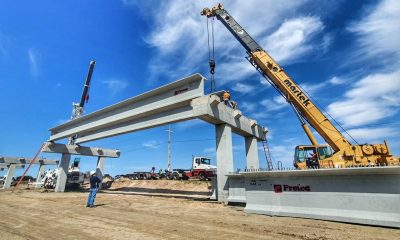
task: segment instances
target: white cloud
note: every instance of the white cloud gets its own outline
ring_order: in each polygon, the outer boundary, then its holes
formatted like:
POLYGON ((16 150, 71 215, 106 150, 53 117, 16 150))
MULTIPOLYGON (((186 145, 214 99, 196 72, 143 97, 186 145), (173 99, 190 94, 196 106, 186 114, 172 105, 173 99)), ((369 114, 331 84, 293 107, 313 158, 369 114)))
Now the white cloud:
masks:
POLYGON ((240 103, 240 106, 237 106, 244 112, 249 113, 255 111, 257 109, 257 105, 255 103, 247 102, 244 101, 240 103))
POLYGON ((121 80, 113 79, 109 79, 111 80, 106 80, 101 82, 106 85, 108 90, 109 91, 111 96, 114 96, 119 93, 126 89, 128 87, 129 83, 121 80))
POLYGON ((327 81, 329 82, 329 83, 333 85, 338 85, 342 84, 346 82, 346 80, 340 77, 335 76, 333 77, 327 81))
MULTIPOLYGON (((302 17, 284 21, 280 27, 276 31, 266 38, 265 44, 263 44, 273 57, 275 59, 279 62, 283 63, 291 61, 292 62, 299 58, 299 57, 309 53, 317 47, 312 41, 316 35, 322 32, 324 28, 324 25, 318 17, 302 17)), ((324 47, 327 47, 326 38, 323 42, 324 47)))
POLYGON ((379 57, 380 61, 389 60, 389 58, 392 65, 394 60, 396 65, 399 66, 400 62, 400 43, 399 39, 400 33, 400 3, 396 0, 384 0, 379 2, 375 8, 365 17, 356 22, 352 23, 347 29, 351 32, 355 33, 358 37, 358 53, 357 57, 364 59, 367 58, 379 57))
POLYGON ((142 144, 144 147, 155 149, 158 148, 159 144, 160 145, 157 141, 153 140, 146 142, 142 144))
POLYGON ((391 137, 396 137, 399 135, 400 131, 394 128, 388 127, 379 127, 377 128, 357 128, 348 130, 347 132, 361 144, 364 143, 376 143, 378 142, 383 143, 383 140, 386 140, 391 137))
POLYGON ((399 112, 400 102, 400 95, 398 94, 400 91, 400 71, 384 74, 370 74, 354 84, 352 88, 345 93, 344 98, 329 105, 328 108, 328 112, 335 118, 341 121, 345 125, 343 126, 351 127, 378 122, 378 121, 395 115, 399 112))
POLYGON ((270 149, 271 157, 273 161, 274 165, 274 168, 277 168, 277 165, 279 161, 281 162, 283 167, 288 167, 293 168, 293 163, 295 146, 294 145, 292 146, 288 144, 289 145, 271 145, 269 149, 270 149))
POLYGON ((206 125, 207 123, 202 120, 198 119, 195 119, 187 121, 177 123, 176 125, 176 129, 179 130, 184 130, 192 128, 201 126, 202 125, 206 125))
POLYGON ((256 87, 251 85, 241 83, 237 83, 232 87, 232 91, 233 90, 237 92, 245 94, 248 93, 255 92, 253 91, 257 88, 256 87))
POLYGON ((27 53, 28 55, 29 60, 30 64, 30 72, 33 77, 38 77, 39 71, 39 62, 40 54, 37 52, 38 51, 32 48, 29 48, 27 53))
POLYGON ((215 154, 216 152, 216 147, 209 147, 204 149, 203 148, 203 152, 207 154, 215 154))
MULTIPOLYGON (((168 1, 157 4, 146 13, 142 12, 153 30, 144 40, 157 50, 150 62, 149 67, 151 81, 157 81, 161 74, 173 78, 181 76, 208 68, 208 55, 206 18, 199 15, 201 8, 214 6, 218 1, 168 1)), ((293 18, 298 8, 304 5, 309 1, 291 1, 283 3, 277 3, 271 0, 265 1, 258 0, 240 1, 227 1, 225 7, 250 34, 261 43, 268 43, 265 48, 275 53, 279 54, 278 59, 289 58, 288 52, 281 50, 283 46, 289 51, 293 51, 290 57, 292 63, 301 58, 303 54, 311 52, 315 47, 311 40, 324 28, 318 17, 293 18), (279 27, 283 20, 282 16, 291 20, 287 21, 279 27), (277 27, 279 28, 275 33, 270 33, 277 27), (264 14, 267 7, 269 14, 264 14), (281 43, 271 42, 274 40, 280 41, 281 43), (286 37, 290 39, 282 39, 286 37)), ((215 20, 215 50, 217 63, 216 76, 220 85, 233 80, 241 80, 253 74, 257 74, 253 67, 244 59, 245 51, 218 20, 215 20)), ((320 38, 323 43, 317 43, 318 47, 322 44, 328 47, 328 36, 324 39, 320 38)), ((123 0, 124 4, 141 8, 137 5, 128 0, 123 0)))
POLYGON ((268 98, 261 101, 260 104, 266 108, 266 111, 275 111, 280 110, 285 107, 290 105, 286 102, 286 100, 281 96, 277 96, 272 99, 272 100, 268 98))

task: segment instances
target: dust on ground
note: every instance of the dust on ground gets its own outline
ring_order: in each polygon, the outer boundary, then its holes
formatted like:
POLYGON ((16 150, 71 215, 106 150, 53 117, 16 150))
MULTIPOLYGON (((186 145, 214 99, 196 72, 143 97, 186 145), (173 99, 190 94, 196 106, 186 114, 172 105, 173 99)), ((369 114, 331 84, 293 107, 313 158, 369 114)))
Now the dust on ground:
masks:
POLYGON ((209 183, 200 181, 134 180, 122 179, 113 183, 111 188, 98 193, 95 208, 85 208, 88 193, 84 191, 59 193, 22 189, 15 192, 0 190, 0 239, 140 239, 181 239, 185 238, 196 239, 278 239, 325 240, 335 239, 339 240, 346 239, 400 239, 400 229, 395 229, 297 218, 281 217, 271 217, 263 215, 248 214, 243 211, 243 207, 233 206, 227 206, 208 200, 209 190, 209 183))

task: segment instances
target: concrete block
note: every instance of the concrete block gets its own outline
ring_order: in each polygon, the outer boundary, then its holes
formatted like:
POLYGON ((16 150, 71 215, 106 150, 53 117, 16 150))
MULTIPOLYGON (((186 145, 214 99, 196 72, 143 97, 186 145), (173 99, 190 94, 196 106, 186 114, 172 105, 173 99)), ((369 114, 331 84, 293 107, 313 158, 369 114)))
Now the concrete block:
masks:
POLYGON ((229 193, 228 202, 231 203, 246 203, 245 181, 245 179, 243 175, 239 174, 230 174, 228 175, 229 189, 229 193))
POLYGON ((238 118, 242 117, 242 112, 239 110, 234 110, 234 118, 236 119, 240 119, 238 118))
POLYGON ((364 224, 392 227, 400 227, 400 167, 382 167, 378 168, 332 169, 301 170, 277 172, 256 172, 244 173, 247 204, 245 210, 246 212, 270 215, 298 217, 364 224))

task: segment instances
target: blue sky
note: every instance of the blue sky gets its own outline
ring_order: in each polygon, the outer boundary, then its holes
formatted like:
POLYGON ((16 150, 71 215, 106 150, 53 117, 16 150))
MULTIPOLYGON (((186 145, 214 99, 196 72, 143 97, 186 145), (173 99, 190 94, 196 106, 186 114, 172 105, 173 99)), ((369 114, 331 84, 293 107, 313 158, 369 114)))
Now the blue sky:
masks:
MULTIPOLYGON (((209 78, 206 19, 199 14, 202 8, 214 6, 217 1, 140 1, 128 0, 116 1, 4 1, 0 2, 0 92, 2 99, 0 132, 1 136, 0 155, 33 157, 42 142, 50 138, 48 129, 70 119, 72 100, 78 102, 90 60, 97 60, 90 91, 90 100, 84 111, 88 113, 197 72, 209 78)), ((236 19, 286 70, 289 75, 299 84, 360 143, 380 143, 386 138, 395 154, 400 155, 399 114, 400 98, 400 4, 394 0, 372 1, 285 1, 251 0, 224 2, 225 7, 236 19)), ((216 89, 230 89, 242 112, 270 129, 268 140, 273 160, 283 162, 286 167, 292 166, 294 147, 308 142, 292 110, 273 88, 267 84, 245 59, 245 51, 220 22, 215 21, 216 89)), ((93 142, 87 145, 121 149, 122 155, 120 159, 106 160, 106 171, 112 175, 140 170, 149 170, 153 166, 164 169, 167 165, 167 126, 157 128, 93 142)), ((172 125, 172 164, 174 168, 190 168, 192 155, 210 156, 215 161, 215 128, 209 124, 196 120, 172 125)), ((244 139, 234 134, 234 167, 243 169, 245 165, 244 139)), ((96 160, 89 157, 81 157, 83 170, 93 170, 96 160)), ((264 153, 259 151, 261 166, 265 166, 264 153)), ((47 158, 61 158, 54 154, 42 154, 47 158)))

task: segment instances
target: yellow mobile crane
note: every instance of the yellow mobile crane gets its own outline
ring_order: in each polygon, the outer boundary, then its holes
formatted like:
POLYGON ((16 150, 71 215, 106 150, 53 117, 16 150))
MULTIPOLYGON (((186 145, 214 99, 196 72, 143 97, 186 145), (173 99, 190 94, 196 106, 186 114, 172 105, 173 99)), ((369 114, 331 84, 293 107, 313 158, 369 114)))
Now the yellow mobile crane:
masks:
POLYGON ((221 3, 210 9, 205 7, 200 13, 208 18, 215 17, 222 22, 225 26, 242 45, 246 50, 248 54, 248 60, 270 83, 287 101, 292 107, 300 121, 304 130, 312 145, 300 145, 295 148, 294 166, 299 169, 316 168, 327 168, 331 167, 342 168, 354 166, 377 166, 398 165, 400 160, 392 155, 386 142, 378 144, 360 144, 352 145, 336 128, 314 104, 304 91, 294 82, 268 53, 247 33, 225 9, 221 3), (329 145, 319 145, 309 128, 306 121, 317 131, 329 145))

